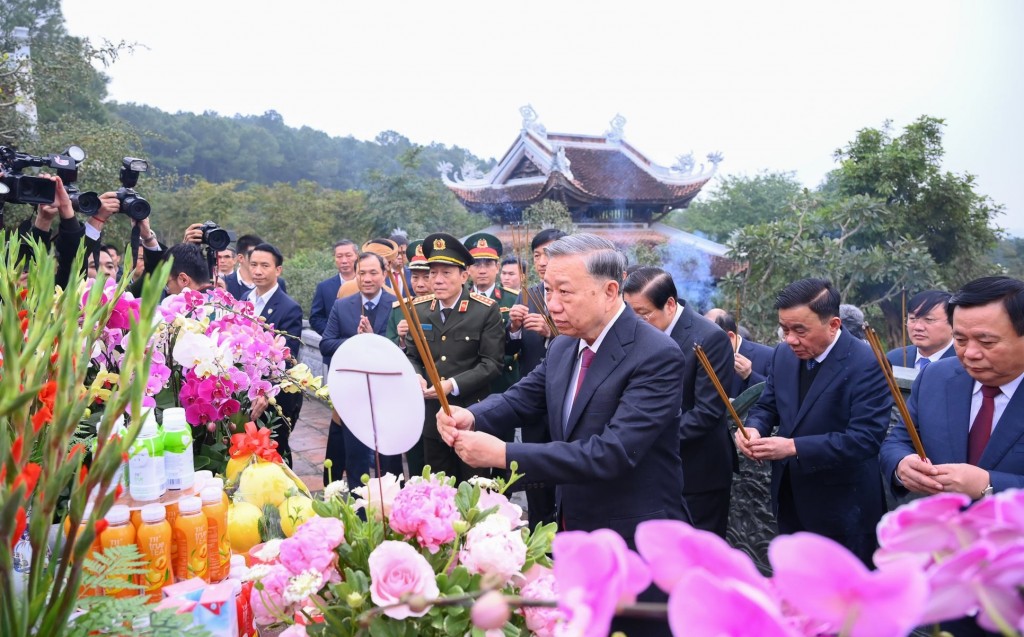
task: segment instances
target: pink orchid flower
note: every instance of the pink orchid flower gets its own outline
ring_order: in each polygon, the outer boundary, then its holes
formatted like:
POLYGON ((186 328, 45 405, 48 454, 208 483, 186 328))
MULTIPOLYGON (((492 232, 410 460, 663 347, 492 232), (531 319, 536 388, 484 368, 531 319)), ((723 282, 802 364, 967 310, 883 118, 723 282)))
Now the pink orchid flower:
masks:
POLYGON ((774 572, 773 581, 779 593, 790 605, 809 618, 827 623, 833 631, 854 637, 889 637, 908 634, 919 623, 926 606, 928 590, 925 576, 919 569, 910 565, 894 564, 886 570, 869 571, 859 559, 833 540, 809 532, 775 537, 769 548, 769 556, 774 572))
POLYGON ((569 618, 569 625, 584 637, 603 637, 609 634, 610 624, 619 605, 634 603, 638 594, 651 584, 651 573, 639 555, 628 549, 624 540, 615 531, 600 529, 593 532, 569 531, 560 533, 553 539, 554 573, 558 588, 562 593, 559 606, 569 618))
POLYGON ((797 637, 798 633, 794 631, 779 610, 778 604, 761 589, 736 579, 718 577, 711 571, 698 568, 682 573, 676 582, 669 599, 668 608, 668 619, 673 635, 685 635, 689 637, 746 637, 750 635, 761 637, 797 637))

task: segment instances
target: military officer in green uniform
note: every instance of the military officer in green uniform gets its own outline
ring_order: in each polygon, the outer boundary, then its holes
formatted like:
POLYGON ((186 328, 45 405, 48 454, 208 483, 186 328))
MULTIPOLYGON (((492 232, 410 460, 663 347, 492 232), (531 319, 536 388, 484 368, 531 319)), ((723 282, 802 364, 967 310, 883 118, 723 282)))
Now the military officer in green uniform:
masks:
MULTIPOLYGON (((481 232, 472 235, 466 239, 465 245, 473 258, 473 263, 467 267, 471 282, 470 291, 490 298, 496 301, 507 333, 510 308, 517 303, 520 291, 506 288, 498 283, 499 265, 503 250, 501 241, 493 235, 481 232)), ((516 383, 520 379, 517 358, 520 342, 506 338, 505 351, 503 357, 501 375, 491 385, 492 393, 501 393, 516 383)))
MULTIPOLYGON (((466 268, 472 259, 468 249, 456 238, 444 233, 435 233, 424 239, 423 251, 430 268, 430 278, 433 294, 418 298, 412 303, 441 380, 442 389, 451 405, 467 406, 489 396, 491 383, 499 375, 505 340, 505 330, 497 304, 493 299, 469 292, 466 286, 468 275, 466 268)), ((464 480, 481 473, 462 462, 454 451, 442 441, 436 427, 436 414, 440 407, 434 388, 429 383, 418 352, 411 342, 407 342, 406 353, 423 380, 424 397, 427 401, 423 441, 423 461, 433 469, 464 480)), ((422 473, 422 463, 417 464, 411 451, 408 457, 411 475, 422 473)))

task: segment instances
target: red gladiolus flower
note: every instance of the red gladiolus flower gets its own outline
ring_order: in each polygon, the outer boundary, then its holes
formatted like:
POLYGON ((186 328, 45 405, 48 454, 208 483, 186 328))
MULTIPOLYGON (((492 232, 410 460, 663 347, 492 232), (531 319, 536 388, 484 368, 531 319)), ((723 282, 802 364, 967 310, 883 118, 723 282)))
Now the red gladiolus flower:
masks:
POLYGON ((16 437, 16 438, 12 444, 11 450, 11 454, 13 459, 15 463, 19 463, 21 459, 23 444, 23 437, 20 435, 16 437))
POLYGON ((29 462, 22 470, 20 474, 16 477, 12 486, 12 491, 16 491, 23 483, 27 486, 26 493, 31 494, 37 484, 41 471, 41 467, 37 463, 29 462))
POLYGON ((37 434, 44 424, 48 424, 52 420, 53 416, 52 410, 49 406, 43 405, 32 417, 33 432, 37 434))
POLYGON ((77 443, 72 446, 67 455, 66 460, 71 461, 77 453, 84 453, 84 447, 81 443, 77 443))
POLYGON ((19 507, 15 516, 15 531, 11 539, 11 547, 12 551, 24 532, 26 525, 26 511, 24 507, 19 507))
POLYGON ((38 394, 38 398, 41 402, 52 410, 54 406, 57 389, 57 385, 55 381, 48 381, 43 387, 38 394))
POLYGON ((82 466, 80 470, 79 479, 79 484, 84 484, 87 478, 88 472, 88 467, 82 466))
POLYGON ((116 487, 115 492, 115 499, 120 499, 124 492, 124 490, 123 486, 119 483, 116 487))
POLYGON ((109 524, 107 520, 100 518, 95 524, 95 528, 96 536, 98 537, 108 528, 109 524))

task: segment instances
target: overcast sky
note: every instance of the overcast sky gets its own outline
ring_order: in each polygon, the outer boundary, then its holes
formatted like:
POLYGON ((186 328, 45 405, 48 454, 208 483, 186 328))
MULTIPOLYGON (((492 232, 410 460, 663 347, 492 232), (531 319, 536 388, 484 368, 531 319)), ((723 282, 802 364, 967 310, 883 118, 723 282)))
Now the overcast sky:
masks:
POLYGON ((793 170, 804 184, 813 188, 834 165, 831 153, 851 140, 857 130, 891 120, 898 131, 924 113, 946 119, 945 169, 977 175, 978 190, 1007 207, 998 224, 1024 237, 1024 189, 1017 174, 1024 142, 1024 3, 1015 0, 842 2, 753 1, 659 2, 628 1, 398 2, 392 0, 296 2, 189 0, 126 3, 112 0, 63 0, 68 30, 75 35, 137 42, 145 46, 108 68, 110 98, 176 111, 258 114, 275 109, 289 126, 307 125, 335 135, 372 139, 382 130, 395 130, 416 142, 463 146, 479 156, 500 158, 520 132, 519 106, 531 103, 548 131, 602 134, 616 112, 626 117, 625 138, 659 164, 671 165, 677 155, 692 151, 700 163, 709 152, 723 152, 722 174, 753 174, 763 169, 793 170))

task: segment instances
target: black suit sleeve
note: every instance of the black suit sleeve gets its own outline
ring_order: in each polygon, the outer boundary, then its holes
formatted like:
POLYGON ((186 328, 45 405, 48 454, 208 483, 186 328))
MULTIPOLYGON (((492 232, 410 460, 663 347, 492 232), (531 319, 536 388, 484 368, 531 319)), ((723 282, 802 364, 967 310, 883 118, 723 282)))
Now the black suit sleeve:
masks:
POLYGON ((324 335, 328 324, 329 314, 333 309, 325 302, 323 291, 323 283, 319 283, 315 290, 309 318, 311 328, 319 334, 324 335))
MULTIPOLYGON (((72 266, 79 247, 83 242, 85 235, 85 228, 78 219, 74 217, 70 219, 61 219, 55 243, 57 255, 57 262, 56 283, 63 288, 66 288, 72 275, 72 266)), ((87 247, 91 242, 86 242, 87 247)))
MULTIPOLYGON (((722 427, 721 420, 726 408, 711 379, 699 361, 694 361, 697 365, 694 386, 694 406, 683 414, 681 421, 681 436, 684 441, 701 437, 714 429, 722 427)), ((717 329, 705 334, 700 344, 712 365, 716 375, 725 386, 731 386, 734 370, 734 356, 730 340, 724 331, 717 329)), ((696 352, 684 354, 696 358, 696 352)))
POLYGON ((340 346, 347 338, 342 335, 342 300, 337 300, 331 310, 329 318, 323 332, 319 347, 321 354, 325 357, 331 357, 340 346))
POLYGON ((275 324, 275 329, 286 333, 286 343, 289 348, 292 357, 298 360, 301 342, 300 340, 302 327, 302 311, 300 306, 293 301, 285 308, 283 315, 275 324))

